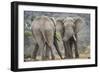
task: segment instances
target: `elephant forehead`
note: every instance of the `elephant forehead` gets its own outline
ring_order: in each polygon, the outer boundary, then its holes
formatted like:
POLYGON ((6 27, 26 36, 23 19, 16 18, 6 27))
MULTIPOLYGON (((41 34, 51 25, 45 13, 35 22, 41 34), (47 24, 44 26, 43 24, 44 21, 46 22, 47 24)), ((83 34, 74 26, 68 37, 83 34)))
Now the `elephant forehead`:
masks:
POLYGON ((74 23, 70 21, 66 21, 64 24, 65 27, 70 28, 68 27, 73 27, 74 25, 74 23))
POLYGON ((68 22, 72 22, 73 24, 74 20, 72 17, 67 17, 64 21, 68 23, 68 22))
POLYGON ((61 29, 63 25, 61 23, 57 23, 56 27, 57 29, 61 29))
POLYGON ((71 17, 66 17, 67 20, 73 20, 73 18, 71 17))

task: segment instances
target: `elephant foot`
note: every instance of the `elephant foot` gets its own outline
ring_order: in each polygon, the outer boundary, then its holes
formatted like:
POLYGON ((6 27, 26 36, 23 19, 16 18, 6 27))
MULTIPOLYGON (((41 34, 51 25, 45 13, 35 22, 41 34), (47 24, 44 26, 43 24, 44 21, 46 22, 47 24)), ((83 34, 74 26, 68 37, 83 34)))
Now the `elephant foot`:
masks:
POLYGON ((76 55, 75 58, 79 58, 79 55, 76 55))
POLYGON ((70 59, 68 57, 64 57, 64 59, 70 59))
POLYGON ((55 60, 55 59, 54 55, 52 58, 51 56, 51 60, 55 60))
POLYGON ((73 59, 73 57, 64 57, 64 59, 73 59))
POLYGON ((55 60, 55 58, 50 59, 53 60, 55 60))

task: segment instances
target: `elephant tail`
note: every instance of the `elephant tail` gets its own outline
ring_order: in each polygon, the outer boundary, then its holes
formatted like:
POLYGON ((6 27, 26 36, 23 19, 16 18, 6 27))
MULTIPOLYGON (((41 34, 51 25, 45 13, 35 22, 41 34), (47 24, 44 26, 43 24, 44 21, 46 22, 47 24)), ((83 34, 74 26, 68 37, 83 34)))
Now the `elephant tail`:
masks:
POLYGON ((44 33, 42 32, 44 31, 40 31, 44 41, 44 47, 46 45, 50 48, 51 48, 47 41, 47 40, 44 33))
POLYGON ((48 43, 47 42, 44 32, 41 30, 40 30, 42 37, 44 41, 44 44, 48 43))

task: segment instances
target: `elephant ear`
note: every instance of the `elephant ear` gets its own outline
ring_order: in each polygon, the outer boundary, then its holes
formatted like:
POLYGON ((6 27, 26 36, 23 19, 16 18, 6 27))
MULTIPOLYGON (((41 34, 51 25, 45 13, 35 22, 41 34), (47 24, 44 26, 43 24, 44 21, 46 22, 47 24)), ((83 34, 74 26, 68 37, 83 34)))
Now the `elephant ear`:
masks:
POLYGON ((74 20, 74 25, 75 23, 74 29, 75 33, 77 33, 82 30, 85 24, 85 20, 80 17, 75 17, 74 20))
POLYGON ((56 21, 56 28, 58 31, 59 29, 63 38, 65 31, 64 22, 63 22, 65 18, 63 17, 59 17, 61 18, 57 18, 56 21))

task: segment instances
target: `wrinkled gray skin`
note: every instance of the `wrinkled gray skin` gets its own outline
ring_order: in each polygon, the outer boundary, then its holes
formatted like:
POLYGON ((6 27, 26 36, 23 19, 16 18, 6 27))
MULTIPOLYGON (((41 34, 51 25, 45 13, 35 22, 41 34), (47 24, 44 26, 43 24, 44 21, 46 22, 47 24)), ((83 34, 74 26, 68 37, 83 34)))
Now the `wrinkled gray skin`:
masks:
POLYGON ((45 16, 39 16, 41 17, 36 17, 32 23, 32 32, 34 41, 36 45, 35 46, 34 50, 32 54, 32 58, 36 59, 37 52, 39 51, 41 59, 39 60, 49 59, 49 53, 51 53, 52 59, 55 59, 54 53, 53 49, 56 49, 57 50, 59 55, 62 57, 60 51, 56 48, 54 47, 56 47, 56 43, 54 42, 55 38, 54 39, 55 29, 55 24, 52 18, 51 20, 49 17, 45 16))
POLYGON ((63 44, 65 49, 65 58, 73 58, 73 52, 72 49, 74 44, 75 52, 75 58, 79 58, 78 47, 77 41, 78 41, 77 33, 81 30, 84 24, 85 24, 83 19, 79 17, 67 17, 63 19, 62 17, 62 19, 60 18, 59 17, 56 21, 56 30, 60 32, 62 37, 63 44))

